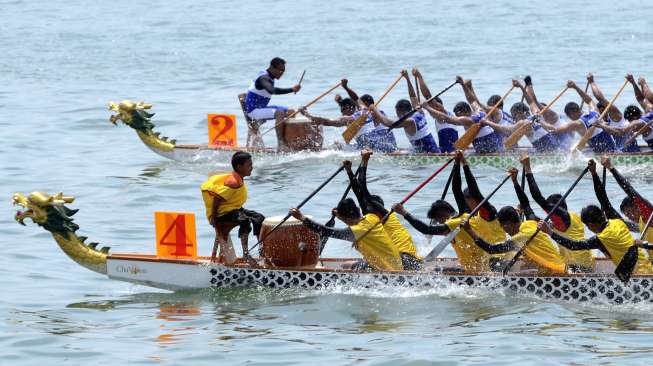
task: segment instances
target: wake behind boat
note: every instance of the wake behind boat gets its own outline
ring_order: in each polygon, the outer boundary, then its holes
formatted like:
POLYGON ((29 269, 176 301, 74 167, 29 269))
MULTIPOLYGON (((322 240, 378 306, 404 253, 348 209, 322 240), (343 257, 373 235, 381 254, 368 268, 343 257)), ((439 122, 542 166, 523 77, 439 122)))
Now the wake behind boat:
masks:
POLYGON ((272 244, 263 243, 256 266, 240 258, 230 265, 215 262, 213 258, 201 256, 193 258, 166 258, 151 254, 110 254, 108 246, 97 250, 98 243, 86 243, 87 238, 77 235, 78 226, 72 217, 77 211, 66 207, 74 197, 35 192, 27 196, 17 193, 13 197, 14 204, 22 206, 24 210, 17 213, 15 219, 22 224, 29 218, 50 233, 63 251, 73 260, 82 266, 113 279, 168 290, 240 287, 298 288, 317 289, 360 287, 392 290, 398 288, 431 289, 453 285, 470 287, 490 291, 503 291, 507 294, 535 296, 542 299, 570 301, 585 301, 614 304, 653 302, 653 276, 635 274, 626 285, 612 274, 614 266, 609 260, 601 259, 596 260, 595 274, 580 274, 540 275, 518 262, 513 272, 505 276, 495 273, 465 273, 456 258, 440 258, 429 268, 419 271, 397 271, 355 272, 342 268, 347 258, 319 258, 317 250, 319 237, 293 234, 292 222, 281 228, 272 244))

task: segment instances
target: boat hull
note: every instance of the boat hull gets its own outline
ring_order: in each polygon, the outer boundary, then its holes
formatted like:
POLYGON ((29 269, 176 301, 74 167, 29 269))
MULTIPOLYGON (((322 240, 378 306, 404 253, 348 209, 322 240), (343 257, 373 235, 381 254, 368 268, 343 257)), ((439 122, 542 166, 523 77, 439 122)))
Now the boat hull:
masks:
MULTIPOLYGON (((169 290, 185 290, 190 289, 256 287, 281 288, 296 288, 317 290, 335 288, 372 288, 377 289, 406 288, 422 290, 442 288, 453 285, 521 295, 531 296, 546 300, 623 304, 643 302, 653 302, 653 276, 635 276, 625 285, 613 275, 609 273, 584 275, 544 276, 533 274, 513 274, 506 276, 495 274, 466 274, 456 271, 400 272, 361 273, 333 269, 341 260, 325 260, 333 268, 305 269, 253 268, 245 266, 226 266, 203 259, 192 261, 161 260, 153 256, 127 256, 115 255, 108 258, 108 274, 110 278, 169 290)), ((448 266, 457 263, 454 259, 446 259, 440 262, 448 266)), ((611 268, 606 264, 604 270, 611 268)))

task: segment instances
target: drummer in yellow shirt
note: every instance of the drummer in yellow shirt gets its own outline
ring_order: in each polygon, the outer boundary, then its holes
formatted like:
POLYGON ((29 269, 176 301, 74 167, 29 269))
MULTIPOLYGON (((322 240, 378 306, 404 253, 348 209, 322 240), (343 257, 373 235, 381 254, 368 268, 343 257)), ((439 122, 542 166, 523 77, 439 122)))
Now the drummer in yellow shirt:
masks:
MULTIPOLYGON (((519 249, 535 233, 539 219, 535 215, 525 194, 517 181, 517 169, 513 168, 509 171, 518 197, 520 205, 527 220, 522 222, 516 209, 511 206, 506 206, 499 210, 497 216, 502 228, 511 238, 500 244, 491 244, 482 239, 472 228, 466 219, 463 223, 463 227, 474 240, 479 247, 491 254, 508 252, 519 249)), ((532 240, 524 250, 525 261, 535 265, 542 274, 566 273, 567 265, 564 258, 560 253, 557 247, 548 235, 540 231, 532 240)))
POLYGON ((220 261, 229 264, 235 262, 236 257, 234 249, 227 239, 228 232, 224 232, 225 227, 239 226, 238 235, 241 241, 244 258, 253 264, 254 261, 249 254, 248 247, 248 237, 253 225, 254 235, 259 236, 264 216, 254 211, 242 208, 247 199, 247 188, 244 182, 244 177, 250 176, 253 169, 252 159, 249 153, 239 151, 232 156, 231 163, 233 172, 225 174, 213 175, 200 186, 206 210, 206 216, 209 222, 216 230, 216 245, 220 245, 220 261))
POLYGON ((355 248, 364 258, 353 263, 351 269, 355 271, 402 271, 403 267, 399 251, 380 223, 378 216, 372 213, 363 215, 352 198, 347 198, 339 202, 338 206, 334 209, 334 213, 338 219, 344 222, 349 228, 337 229, 324 226, 306 217, 296 207, 290 210, 291 215, 302 222, 305 226, 321 235, 352 242, 355 248))

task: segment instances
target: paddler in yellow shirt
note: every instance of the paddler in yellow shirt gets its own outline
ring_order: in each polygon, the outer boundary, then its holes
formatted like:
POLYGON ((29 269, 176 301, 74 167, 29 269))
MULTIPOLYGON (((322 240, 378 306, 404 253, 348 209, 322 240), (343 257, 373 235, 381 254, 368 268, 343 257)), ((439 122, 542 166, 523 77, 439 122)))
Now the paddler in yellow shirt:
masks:
MULTIPOLYGON (((585 240, 585 228, 579 215, 567 209, 566 203, 564 199, 550 217, 554 231, 559 234, 574 240, 585 240)), ((545 199, 541 193, 532 172, 528 155, 524 155, 520 160, 522 164, 532 198, 548 215, 562 197, 560 194, 551 194, 545 199)), ((578 272, 589 273, 594 271, 594 256, 590 250, 581 250, 573 251, 563 247, 559 247, 560 253, 564 256, 570 272, 578 272)))
MULTIPOLYGON (((370 157, 374 152, 366 149, 361 152, 361 165, 359 169, 358 177, 356 177, 352 171, 352 166, 351 161, 344 161, 343 163, 349 177, 352 190, 356 196, 363 214, 374 213, 380 220, 388 214, 388 210, 385 209, 383 199, 377 195, 371 195, 368 190, 366 182, 367 168, 370 157)), ((417 250, 414 245, 412 237, 406 228, 403 226, 394 213, 388 216, 386 223, 382 223, 384 229, 391 239, 393 244, 398 248, 401 257, 404 270, 420 270, 423 259, 417 255, 417 250)))
POLYGON ((253 169, 252 157, 249 153, 239 151, 232 156, 231 163, 233 172, 225 174, 213 175, 200 186, 206 210, 206 216, 209 222, 216 230, 216 245, 221 247, 219 261, 230 264, 236 261, 236 255, 233 247, 227 240, 228 233, 225 228, 239 225, 238 235, 241 241, 243 257, 251 263, 256 263, 249 254, 248 245, 248 237, 253 228, 254 233, 258 238, 265 217, 259 213, 242 207, 247 199, 247 188, 244 181, 245 177, 250 176, 253 169))
POLYGON ((592 158, 588 163, 589 169, 592 175, 595 193, 600 203, 601 207, 590 205, 582 209, 581 218, 584 224, 597 235, 585 240, 574 240, 553 232, 551 228, 547 223, 542 222, 538 225, 542 230, 550 234, 557 243, 571 250, 579 250, 598 249, 606 255, 616 266, 615 274, 622 280, 627 281, 632 274, 653 274, 653 268, 643 249, 636 246, 635 241, 629 229, 618 212, 611 205, 604 187, 596 171, 596 163, 592 158))
MULTIPOLYGON (((517 210, 511 206, 506 206, 500 209, 497 216, 502 228, 511 238, 502 243, 492 244, 485 241, 474 231, 467 220, 463 222, 463 226, 479 247, 491 254, 510 252, 519 249, 536 232, 539 219, 534 213, 527 197, 521 188, 517 180, 517 169, 513 168, 509 172, 518 198, 520 206, 524 213, 526 220, 522 222, 517 210)), ((559 252, 557 247, 548 235, 540 231, 531 241, 524 250, 525 261, 535 265, 541 274, 555 274, 566 273, 566 264, 565 259, 559 252)))
POLYGON ((398 250, 387 233, 379 222, 378 216, 372 213, 363 215, 352 198, 346 198, 338 203, 333 212, 339 220, 343 221, 348 227, 343 229, 335 229, 320 224, 306 217, 296 207, 290 210, 291 215, 302 222, 305 226, 321 235, 352 242, 355 249, 362 254, 363 259, 347 265, 353 271, 403 271, 402 261, 398 250))
MULTIPOLYGON (((401 215, 417 230, 426 235, 447 235, 458 227, 462 221, 468 219, 470 210, 467 206, 461 186, 460 166, 462 154, 455 162, 452 171, 452 180, 451 187, 458 208, 458 212, 446 200, 438 200, 433 203, 427 214, 428 219, 437 224, 427 224, 412 215, 400 204, 395 204, 393 208, 397 214, 401 215)), ((470 273, 480 273, 500 270, 504 262, 496 256, 492 256, 478 247, 466 231, 462 230, 453 238, 451 244, 465 272, 470 273)), ((485 229, 486 224, 478 218, 471 221, 471 225, 477 232, 485 229)), ((496 239, 505 240, 505 235, 493 235, 496 239)))

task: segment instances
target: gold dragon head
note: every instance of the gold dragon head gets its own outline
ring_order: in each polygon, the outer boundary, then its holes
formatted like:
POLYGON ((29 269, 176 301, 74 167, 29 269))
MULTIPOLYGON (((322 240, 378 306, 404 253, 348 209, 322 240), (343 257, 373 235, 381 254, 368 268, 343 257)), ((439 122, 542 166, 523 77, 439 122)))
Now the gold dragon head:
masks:
MULTIPOLYGON (((135 118, 142 114, 138 112, 153 108, 152 107, 152 104, 148 104, 143 102, 135 102, 128 100, 124 100, 119 103, 112 102, 110 101, 108 105, 108 109, 114 112, 118 113, 110 116, 110 122, 116 125, 119 120, 128 125, 131 125, 135 118)), ((150 116, 146 117, 149 119, 150 116)))
POLYGON ((14 205, 22 206, 25 210, 19 210, 15 216, 15 220, 22 225, 25 225, 24 220, 28 218, 50 231, 65 232, 74 232, 78 226, 74 224, 71 217, 77 210, 68 209, 64 204, 73 202, 75 197, 69 196, 64 196, 61 192, 54 195, 41 192, 33 192, 26 196, 20 193, 14 193, 12 200, 14 205))

